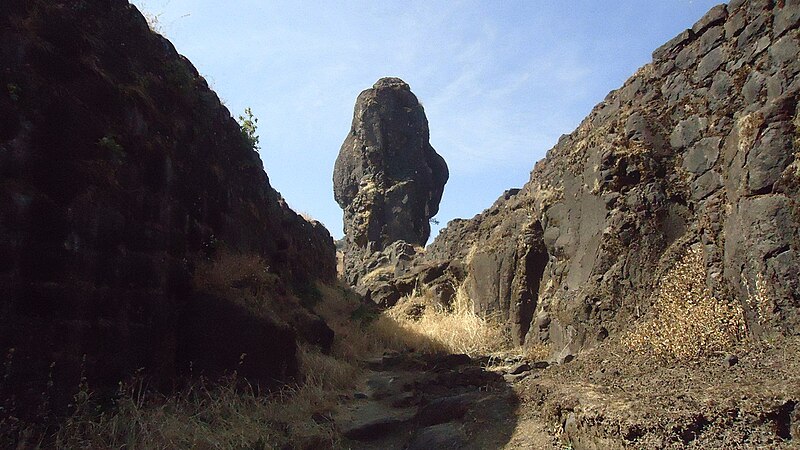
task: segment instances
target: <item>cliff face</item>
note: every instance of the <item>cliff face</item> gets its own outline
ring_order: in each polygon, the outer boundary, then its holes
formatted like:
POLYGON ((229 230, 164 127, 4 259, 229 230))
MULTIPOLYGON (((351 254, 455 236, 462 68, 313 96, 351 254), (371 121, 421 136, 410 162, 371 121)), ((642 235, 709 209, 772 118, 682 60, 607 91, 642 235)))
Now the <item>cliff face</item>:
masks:
POLYGON ((549 342, 563 357, 627 328, 650 309, 660 276, 691 248, 702 252, 709 289, 722 298, 735 300, 744 311, 749 331, 757 334, 766 329, 800 332, 800 262, 799 153, 800 39, 798 31, 800 3, 793 1, 735 1, 713 8, 702 19, 653 53, 653 60, 598 105, 573 133, 564 136, 533 169, 530 180, 521 190, 508 191, 493 206, 471 220, 453 220, 428 249, 418 267, 455 262, 464 266, 465 274, 457 279, 481 311, 501 311, 520 343, 549 342))
POLYGON ((333 178, 335 199, 344 211, 345 244, 344 249, 344 271, 348 281, 369 291, 368 285, 377 280, 365 280, 365 275, 378 269, 383 263, 412 256, 415 252, 414 247, 424 246, 430 234, 430 219, 437 213, 445 184, 449 176, 446 163, 430 145, 428 123, 422 106, 405 82, 397 78, 381 78, 373 87, 362 92, 356 102, 352 126, 336 160, 333 178))
POLYGON ((272 301, 294 303, 316 280, 329 281, 335 279, 335 251, 331 237, 321 224, 307 222, 289 209, 278 193, 271 188, 259 158, 224 105, 187 59, 179 55, 169 41, 151 32, 141 14, 125 1, 81 1, 7 0, 0 5, 0 273, 0 349, 10 357, 11 377, 4 389, 39 393, 50 372, 69 386, 83 372, 95 386, 105 386, 140 368, 162 381, 193 364, 195 371, 213 373, 234 369, 260 380, 282 379, 293 374, 296 330, 309 336, 326 328, 308 314, 288 325, 207 292, 197 292, 197 268, 228 254, 249 254, 261 259, 274 282, 272 301))

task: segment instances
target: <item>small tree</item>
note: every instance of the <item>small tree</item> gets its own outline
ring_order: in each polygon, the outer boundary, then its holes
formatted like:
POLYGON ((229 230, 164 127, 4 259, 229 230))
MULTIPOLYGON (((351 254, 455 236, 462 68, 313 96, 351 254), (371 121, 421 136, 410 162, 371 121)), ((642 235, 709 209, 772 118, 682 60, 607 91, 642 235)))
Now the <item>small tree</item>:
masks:
POLYGON ((259 148, 259 136, 256 134, 258 118, 255 117, 250 107, 245 109, 244 114, 239 116, 238 120, 243 138, 246 140, 252 149, 257 151, 259 148))

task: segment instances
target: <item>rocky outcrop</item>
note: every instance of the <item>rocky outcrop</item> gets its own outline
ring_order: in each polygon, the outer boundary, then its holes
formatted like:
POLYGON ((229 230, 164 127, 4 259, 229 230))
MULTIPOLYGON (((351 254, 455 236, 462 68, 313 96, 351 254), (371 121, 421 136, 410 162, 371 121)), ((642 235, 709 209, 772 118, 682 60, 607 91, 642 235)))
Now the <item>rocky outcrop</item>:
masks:
POLYGON ((458 263, 466 269, 460 283, 479 311, 503 314, 519 343, 549 342, 560 356, 576 352, 628 327, 650 308, 651 294, 658 286, 658 277, 690 247, 702 249, 709 288, 722 297, 736 299, 747 314, 748 329, 754 334, 771 327, 794 333, 800 332, 800 264, 799 151, 800 43, 798 2, 751 0, 716 6, 692 27, 652 53, 654 58, 616 91, 611 92, 571 134, 563 136, 531 173, 530 181, 519 191, 508 191, 493 206, 472 219, 452 221, 415 264, 458 263))
MULTIPOLYGON (((270 281, 271 302, 293 309, 315 282, 335 279, 335 252, 330 234, 318 223, 310 223, 293 212, 270 185, 258 155, 234 119, 190 62, 177 53, 169 41, 150 31, 142 15, 126 1, 80 1, 8 0, 0 5, 0 278, 0 348, 7 361, 0 397, 34 408, 50 378, 56 382, 52 392, 67 400, 83 374, 93 388, 115 387, 117 381, 139 369, 158 382, 169 383, 171 377, 187 369, 210 375, 234 369, 258 382, 289 378, 296 368, 295 347, 298 333, 313 337, 330 331, 311 313, 297 313, 297 321, 283 321, 251 305, 243 305, 210 290, 197 292, 199 267, 220 262, 221 255, 254 255, 267 270, 257 276, 270 281)), ((231 279, 237 289, 245 289, 250 278, 231 279)))
POLYGON ((424 246, 430 235, 430 220, 437 212, 448 174, 447 164, 430 145, 428 125, 423 108, 406 83, 398 78, 381 78, 373 87, 362 92, 356 102, 351 130, 344 142, 336 161, 333 178, 335 199, 344 211, 345 244, 344 249, 344 271, 347 279, 352 285, 363 286, 367 277, 384 265, 382 260, 389 259, 393 261, 408 259, 416 253, 414 247, 424 246))

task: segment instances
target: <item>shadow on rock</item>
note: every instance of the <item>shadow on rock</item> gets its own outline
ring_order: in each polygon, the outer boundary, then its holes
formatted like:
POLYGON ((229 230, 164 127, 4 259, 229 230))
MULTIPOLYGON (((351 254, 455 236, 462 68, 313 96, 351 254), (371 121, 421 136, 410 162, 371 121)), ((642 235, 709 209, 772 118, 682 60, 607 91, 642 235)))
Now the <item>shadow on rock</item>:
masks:
POLYGON ((502 375, 486 369, 486 361, 459 354, 429 354, 387 352, 382 356, 365 361, 370 370, 367 380, 353 396, 353 401, 342 408, 334 419, 345 440, 345 446, 367 449, 429 449, 500 448, 510 440, 516 425, 516 409, 520 401, 502 375))

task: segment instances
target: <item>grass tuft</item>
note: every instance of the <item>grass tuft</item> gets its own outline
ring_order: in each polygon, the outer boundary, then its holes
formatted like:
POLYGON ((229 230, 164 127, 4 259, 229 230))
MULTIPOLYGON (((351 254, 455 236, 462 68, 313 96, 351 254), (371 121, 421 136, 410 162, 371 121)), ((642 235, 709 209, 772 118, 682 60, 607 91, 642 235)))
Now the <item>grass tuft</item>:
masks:
POLYGON ((510 350, 511 342, 508 333, 497 316, 482 316, 474 312, 472 302, 461 287, 457 293, 452 305, 448 308, 436 302, 428 295, 417 295, 404 298, 376 320, 373 326, 373 334, 389 348, 398 349, 409 349, 424 353, 436 353, 443 352, 467 354, 471 356, 488 354, 510 350))
MULTIPOLYGON (((18 436, 35 448, 37 441, 56 448, 136 448, 159 449, 185 448, 312 449, 338 447, 340 437, 331 418, 339 403, 348 398, 365 375, 363 360, 390 350, 436 353, 446 352, 479 355, 510 349, 509 336, 494 317, 481 317, 473 312, 471 303, 461 290, 451 308, 445 308, 423 294, 406 298, 392 309, 382 312, 362 303, 359 297, 344 287, 318 284, 321 299, 313 308, 337 334, 330 353, 324 355, 312 346, 299 346, 300 382, 267 394, 255 392, 235 371, 222 380, 187 379, 187 385, 166 395, 148 387, 141 377, 122 385, 110 406, 108 398, 99 398, 84 383, 75 399, 73 413, 55 429, 43 430, 34 426, 18 436)), ((258 256, 223 253, 215 260, 199 266, 195 278, 195 289, 233 298, 256 311, 273 314, 275 306, 271 300, 277 281, 258 256)))
POLYGON ((731 348, 743 339, 746 332, 744 315, 742 306, 736 302, 714 297, 706 284, 706 270, 702 250, 695 248, 688 251, 661 279, 655 297, 653 308, 654 314, 634 327, 623 339, 623 343, 634 352, 668 358, 689 359, 711 354, 731 348))

